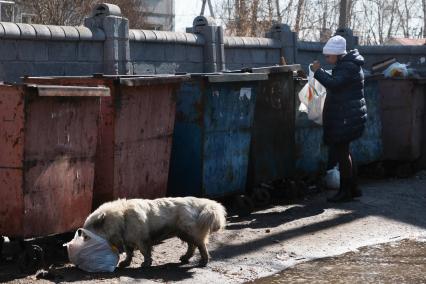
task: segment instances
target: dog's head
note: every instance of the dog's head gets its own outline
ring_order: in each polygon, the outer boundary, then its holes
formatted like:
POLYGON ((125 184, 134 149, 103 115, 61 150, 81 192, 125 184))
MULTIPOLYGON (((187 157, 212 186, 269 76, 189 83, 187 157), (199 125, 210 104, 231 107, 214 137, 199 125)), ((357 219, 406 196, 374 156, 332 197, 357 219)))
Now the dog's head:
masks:
POLYGON ((107 238, 107 233, 106 229, 105 224, 107 217, 107 213, 103 212, 98 212, 96 211, 89 215, 84 224, 83 228, 95 233, 96 234, 104 238, 107 238))
POLYGON ((118 200, 113 202, 106 203, 101 206, 88 216, 83 226, 83 228, 88 230, 107 240, 112 244, 116 246, 120 246, 123 241, 124 221, 125 210, 123 206, 121 206, 123 201, 118 200))

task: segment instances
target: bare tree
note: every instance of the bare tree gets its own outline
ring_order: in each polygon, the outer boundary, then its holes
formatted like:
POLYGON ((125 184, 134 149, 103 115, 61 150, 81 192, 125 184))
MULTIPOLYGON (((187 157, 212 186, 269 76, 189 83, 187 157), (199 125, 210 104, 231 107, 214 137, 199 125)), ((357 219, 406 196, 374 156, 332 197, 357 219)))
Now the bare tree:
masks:
MULTIPOLYGON (((281 11, 280 6, 280 2, 281 1, 277 0, 275 2, 276 7, 277 19, 280 24, 282 21, 281 11)), ((425 1, 426 1, 426 0, 423 0, 425 1)))
POLYGON ((422 1, 423 11, 423 38, 426 38, 426 0, 424 0, 422 1))
POLYGON ((426 38, 426 0, 424 0, 422 1, 423 7, 423 38, 426 38))
POLYGON ((347 19, 348 1, 346 0, 340 0, 340 5, 339 22, 339 27, 342 28, 347 27, 347 19))
POLYGON ((218 1, 234 1, 233 10, 222 13, 228 35, 260 36, 268 30, 273 22, 287 23, 297 34, 301 40, 326 41, 339 26, 350 27, 359 38, 361 44, 383 44, 391 37, 411 36, 409 37, 426 35, 426 23, 424 19, 426 14, 425 0, 318 0, 216 0, 218 1), (342 15, 339 10, 343 10, 342 15))
POLYGON ((256 34, 257 27, 258 21, 259 0, 254 0, 252 1, 251 10, 251 30, 249 35, 251 36, 255 36, 256 34))
POLYGON ((91 0, 62 1, 60 0, 20 0, 16 3, 25 11, 34 14, 31 22, 43 24, 64 25, 73 25, 80 24, 86 14, 85 13, 90 5, 91 0))
POLYGON ((297 34, 300 31, 303 14, 304 0, 298 0, 296 15, 296 17, 294 29, 297 34))
MULTIPOLYGON (((64 25, 79 25, 83 23, 84 18, 88 16, 95 4, 106 2, 99 0, 19 0, 15 2, 25 11, 34 14, 32 22, 41 24, 64 25)), ((133 28, 143 28, 145 23, 144 18, 143 0, 108 0, 109 3, 118 5, 121 9, 124 16, 128 18, 133 28)))

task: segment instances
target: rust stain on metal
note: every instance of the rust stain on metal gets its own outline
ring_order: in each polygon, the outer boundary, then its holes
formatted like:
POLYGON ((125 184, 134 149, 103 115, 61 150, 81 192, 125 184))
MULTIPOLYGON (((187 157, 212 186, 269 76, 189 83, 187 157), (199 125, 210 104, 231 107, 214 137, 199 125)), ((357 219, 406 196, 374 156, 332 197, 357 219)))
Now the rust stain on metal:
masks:
POLYGON ((147 87, 130 87, 122 86, 120 91, 122 108, 116 114, 115 123, 114 176, 114 197, 141 198, 154 198, 166 196, 171 147, 175 116, 175 102, 172 98, 173 86, 167 84, 147 87))
POLYGON ((70 231, 80 227, 91 210, 92 200, 92 191, 94 175, 94 162, 97 139, 97 121, 99 110, 99 97, 68 97, 50 96, 46 97, 38 96, 36 91, 24 86, 19 87, 0 85, 0 145, 2 149, 0 153, 0 197, 3 202, 0 211, 0 235, 23 237, 34 237, 70 231))
POLYGON ((101 99, 99 133, 99 140, 96 157, 94 193, 94 208, 103 203, 118 198, 153 198, 165 196, 167 191, 169 165, 175 116, 176 100, 174 96, 174 90, 178 87, 178 83, 187 80, 188 76, 145 76, 98 76, 94 77, 44 78, 26 78, 27 82, 43 84, 79 86, 108 86, 111 90, 111 97, 105 97, 101 99))

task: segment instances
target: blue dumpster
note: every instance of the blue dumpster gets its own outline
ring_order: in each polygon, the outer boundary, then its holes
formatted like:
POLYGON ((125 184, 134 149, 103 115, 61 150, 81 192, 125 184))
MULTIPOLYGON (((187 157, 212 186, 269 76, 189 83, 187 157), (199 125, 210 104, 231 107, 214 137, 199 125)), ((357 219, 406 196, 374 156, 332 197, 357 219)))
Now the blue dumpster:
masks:
POLYGON ((383 160, 383 150, 382 127, 382 109, 380 96, 379 83, 377 79, 373 77, 367 77, 365 81, 364 93, 367 107, 368 117, 366 124, 364 133, 362 137, 351 144, 352 153, 356 162, 360 165, 364 165, 383 160))
MULTIPOLYGON (((366 125, 366 129, 362 137, 351 144, 351 151, 358 165, 364 165, 383 160, 382 123, 379 84, 376 78, 372 77, 366 79, 364 92, 368 111, 368 119, 366 125)), ((307 115, 296 110, 296 169, 299 174, 314 173, 325 171, 327 162, 327 148, 323 141, 322 126, 314 123, 307 118, 307 115)), ((302 79, 298 85, 303 86, 307 81, 302 79)), ((296 107, 299 107, 300 102, 296 98, 296 107)))
POLYGON ((298 110, 300 103, 298 96, 299 92, 308 81, 305 79, 300 79, 295 82, 296 109, 295 132, 295 141, 296 173, 300 175, 308 173, 314 173, 325 170, 327 159, 327 149, 322 140, 323 135, 322 130, 322 126, 316 124, 309 120, 306 113, 300 112, 298 110))
POLYGON ((169 183, 169 195, 176 196, 201 196, 213 198, 218 198, 245 192, 251 137, 251 132, 254 114, 255 102, 259 81, 267 79, 267 75, 243 73, 244 74, 193 74, 190 81, 183 84, 176 94, 177 102, 177 107, 170 168, 169 183))

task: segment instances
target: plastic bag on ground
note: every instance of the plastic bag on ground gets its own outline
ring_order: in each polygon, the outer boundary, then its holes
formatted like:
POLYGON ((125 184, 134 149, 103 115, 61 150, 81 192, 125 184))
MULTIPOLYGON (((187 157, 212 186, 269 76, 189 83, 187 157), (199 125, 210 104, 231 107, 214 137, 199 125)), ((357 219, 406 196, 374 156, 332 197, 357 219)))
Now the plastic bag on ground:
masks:
POLYGON ((115 269, 119 260, 119 254, 117 250, 110 245, 108 241, 90 231, 83 229, 78 229, 73 239, 73 240, 63 245, 67 247, 69 259, 71 262, 81 269, 88 272, 113 272, 115 269))
POLYGON ((298 94, 301 104, 299 108, 299 111, 308 113, 308 118, 318 124, 322 125, 322 116, 324 104, 326 96, 326 91, 325 87, 320 84, 314 77, 314 72, 312 72, 310 66, 309 69, 308 84, 306 84, 298 94))
POLYGON ((394 62, 396 63, 391 64, 388 68, 383 71, 384 76, 388 78, 402 77, 403 78, 407 77, 409 74, 409 72, 406 64, 402 64, 398 62, 394 62))
POLYGON ((339 189, 340 185, 340 173, 338 167, 339 166, 337 166, 332 169, 328 170, 324 179, 325 184, 327 188, 334 189, 339 189))

